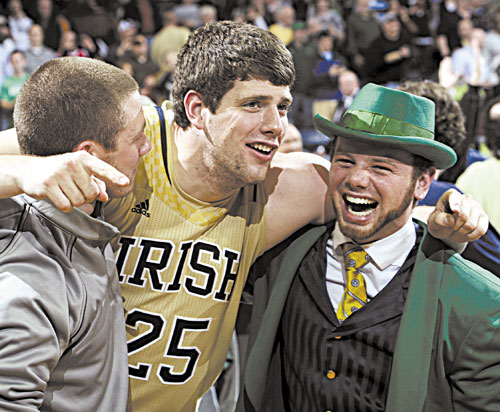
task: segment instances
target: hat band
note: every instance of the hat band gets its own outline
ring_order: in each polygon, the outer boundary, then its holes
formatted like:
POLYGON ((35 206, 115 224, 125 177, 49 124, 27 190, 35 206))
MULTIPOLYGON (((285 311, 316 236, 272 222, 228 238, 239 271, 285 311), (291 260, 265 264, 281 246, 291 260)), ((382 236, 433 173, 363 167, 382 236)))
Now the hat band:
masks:
POLYGON ((351 129, 378 135, 397 136, 420 137, 434 140, 434 133, 426 129, 400 120, 376 113, 358 110, 350 110, 345 113, 340 122, 340 126, 351 129))

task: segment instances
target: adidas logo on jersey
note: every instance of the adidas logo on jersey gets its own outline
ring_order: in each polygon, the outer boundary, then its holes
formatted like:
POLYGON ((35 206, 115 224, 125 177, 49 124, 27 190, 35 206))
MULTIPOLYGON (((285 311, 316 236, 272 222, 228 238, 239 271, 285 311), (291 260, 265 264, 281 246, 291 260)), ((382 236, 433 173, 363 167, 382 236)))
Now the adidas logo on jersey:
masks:
POLYGON ((149 208, 149 199, 146 199, 146 200, 135 205, 131 210, 134 214, 135 213, 141 214, 148 218, 150 217, 150 213, 148 212, 149 208))

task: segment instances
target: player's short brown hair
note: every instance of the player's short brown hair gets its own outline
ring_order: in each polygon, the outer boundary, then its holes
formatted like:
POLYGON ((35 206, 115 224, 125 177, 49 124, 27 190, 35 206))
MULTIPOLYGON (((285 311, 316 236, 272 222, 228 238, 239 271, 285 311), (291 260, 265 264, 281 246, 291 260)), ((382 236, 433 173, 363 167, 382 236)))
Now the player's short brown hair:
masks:
POLYGON ((81 142, 87 140, 96 141, 109 150, 115 150, 115 136, 126 127, 123 104, 138 88, 136 81, 121 69, 95 59, 79 57, 63 57, 48 61, 35 70, 24 84, 16 100, 14 111, 14 121, 21 150, 24 154, 44 156, 71 152, 81 142))
POLYGON ((227 21, 222 21, 204 25, 193 32, 179 53, 174 76, 173 97, 176 123, 185 130, 190 123, 186 115, 184 104, 184 97, 189 90, 194 90, 200 93, 204 102, 209 108, 211 112, 215 112, 223 96, 233 87, 235 80, 267 80, 277 86, 292 86, 295 79, 295 70, 291 54, 281 40, 269 31, 258 28, 250 24, 227 21))

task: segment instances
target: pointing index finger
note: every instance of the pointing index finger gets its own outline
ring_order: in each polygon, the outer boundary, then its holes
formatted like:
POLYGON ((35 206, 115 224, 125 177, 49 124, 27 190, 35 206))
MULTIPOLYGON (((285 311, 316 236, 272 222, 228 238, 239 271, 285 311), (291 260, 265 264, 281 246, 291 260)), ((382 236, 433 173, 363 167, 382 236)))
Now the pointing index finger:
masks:
POLYGON ((127 186, 130 182, 129 178, 114 167, 102 160, 101 160, 94 156, 89 156, 84 164, 89 173, 99 179, 113 183, 120 186, 127 186))

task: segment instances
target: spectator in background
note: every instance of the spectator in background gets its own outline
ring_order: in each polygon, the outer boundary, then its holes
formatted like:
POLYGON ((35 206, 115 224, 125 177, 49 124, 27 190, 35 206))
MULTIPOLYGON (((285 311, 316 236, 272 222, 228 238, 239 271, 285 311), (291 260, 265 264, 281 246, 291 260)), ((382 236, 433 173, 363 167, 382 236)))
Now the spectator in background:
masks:
POLYGON ((28 49, 30 44, 29 37, 28 33, 29 29, 33 23, 32 19, 27 16, 23 8, 23 3, 19 0, 9 0, 8 5, 9 14, 8 21, 12 37, 15 43, 18 50, 24 51, 28 49))
POLYGON ((267 30, 270 25, 274 22, 274 18, 272 14, 268 9, 266 4, 266 0, 249 0, 249 7, 255 8, 255 12, 250 12, 250 16, 248 16, 249 22, 263 29, 267 30))
POLYGON ((159 68, 153 60, 150 55, 148 42, 146 36, 138 33, 134 38, 131 52, 124 54, 123 61, 131 64, 133 71, 133 76, 138 83, 140 88, 144 86, 144 81, 148 75, 157 75, 159 72, 159 68))
POLYGON ((43 30, 41 26, 37 24, 33 24, 30 28, 29 32, 30 46, 25 52, 26 62, 26 69, 27 73, 31 73, 43 63, 56 57, 57 57, 57 53, 53 50, 43 45, 44 35, 43 30))
POLYGON ((36 8, 32 13, 32 18, 34 22, 42 27, 44 34, 44 45, 49 48, 55 50, 59 49, 61 34, 71 28, 68 20, 60 14, 58 9, 54 5, 53 0, 36 0, 36 8))
POLYGON ((61 37, 61 41, 57 54, 59 57, 68 56, 91 57, 91 51, 79 45, 78 38, 77 34, 73 30, 68 30, 63 33, 61 37))
POLYGON ((8 76, 12 75, 13 71, 12 66, 10 62, 10 56, 12 52, 16 49, 15 44, 11 36, 6 16, 0 15, 0 85, 8 76))
POLYGON ((117 27, 118 41, 110 45, 107 58, 110 63, 117 64, 123 58, 126 53, 130 53, 132 49, 132 45, 134 37, 137 33, 137 24, 135 21, 129 20, 124 19, 119 22, 117 27))
MULTIPOLYGON (((457 50, 469 44, 473 29, 472 22, 467 17, 462 19, 457 22, 457 30, 459 41, 457 46, 452 51, 452 52, 442 58, 439 69, 439 80, 441 84, 448 88, 454 87, 459 79, 459 76, 454 74, 453 63, 450 56, 457 50)), ((463 93, 461 94, 455 94, 456 99, 460 100, 463 93)), ((438 47, 439 45, 439 37, 438 39, 438 47)))
POLYGON ((129 0, 123 7, 123 19, 131 20, 138 22, 141 33, 149 37, 154 35, 157 31, 161 29, 162 25, 160 9, 158 4, 159 2, 155 0, 129 0))
POLYGON ((208 4, 207 4, 200 7, 199 13, 201 24, 202 25, 215 22, 217 21, 217 10, 215 6, 208 4))
POLYGON ((181 0, 180 4, 174 6, 173 11, 176 16, 179 23, 184 26, 190 29, 193 29, 201 25, 199 14, 199 6, 197 0, 181 0))
POLYGON ((310 5, 308 9, 308 18, 314 18, 318 20, 321 26, 321 30, 323 31, 327 30, 333 37, 337 50, 344 44, 345 34, 344 22, 340 13, 336 10, 330 7, 330 4, 328 0, 314 0, 314 6, 310 5))
POLYGON ((466 119, 467 141, 468 145, 475 145, 477 142, 477 138, 479 127, 479 118, 481 109, 484 102, 483 90, 487 89, 491 86, 490 83, 491 76, 490 67, 484 54, 483 49, 485 34, 484 30, 480 28, 474 28, 469 41, 462 47, 455 50, 451 56, 452 68, 452 75, 449 76, 451 85, 455 90, 456 96, 459 100, 466 119))
POLYGON ((487 3, 494 5, 495 1, 477 0, 467 0, 463 2, 468 17, 472 22, 474 27, 477 27, 487 31, 493 28, 494 24, 492 15, 486 7, 487 3))
POLYGON ((284 0, 265 0, 265 6, 271 18, 270 23, 271 24, 276 22, 276 16, 278 11, 282 8, 287 5, 291 5, 290 1, 284 0))
POLYGON ((397 15, 391 12, 387 12, 381 19, 381 26, 382 32, 371 44, 367 52, 368 77, 372 82, 387 85, 393 87, 402 80, 406 80, 409 69, 409 64, 411 56, 410 39, 401 29, 401 24, 397 15))
POLYGON ((484 29, 479 28, 473 28, 471 34, 470 40, 465 43, 465 45, 455 50, 452 55, 453 72, 457 80, 462 79, 467 85, 482 86, 489 87, 490 73, 490 68, 488 64, 486 56, 483 50, 485 35, 484 29))
POLYGON ((380 34, 380 26, 373 14, 370 4, 370 0, 357 0, 355 10, 347 17, 346 24, 346 53, 353 68, 364 81, 367 72, 366 51, 370 45, 380 34))
POLYGON ((464 18, 458 22, 457 28, 460 41, 459 46, 456 47, 454 51, 461 47, 463 47, 469 45, 471 40, 474 27, 472 21, 468 18, 464 18))
POLYGON ((313 17, 309 17, 307 20, 308 34, 311 39, 315 38, 322 32, 321 25, 320 21, 317 18, 313 17))
POLYGON ((13 69, 13 75, 6 78, 1 86, 0 95, 0 104, 3 114, 3 129, 5 129, 13 127, 13 111, 16 98, 23 84, 30 75, 26 72, 26 60, 23 52, 19 50, 15 50, 10 54, 10 59, 13 69))
POLYGON ((412 66, 417 75, 416 78, 429 78, 436 77, 440 59, 437 57, 436 52, 431 24, 433 24, 432 11, 427 5, 427 0, 414 0, 408 11, 409 19, 415 24, 416 30, 413 36, 413 54, 412 66))
POLYGON ((391 12, 395 14, 398 18, 401 24, 401 29, 403 32, 405 31, 409 34, 413 35, 417 33, 418 28, 414 22, 410 19, 408 9, 402 6, 399 0, 389 0, 389 7, 387 12, 391 13, 391 12))
POLYGON ((436 45, 442 58, 451 56, 452 52, 461 45, 458 29, 458 22, 463 19, 457 0, 444 0, 440 3, 439 14, 439 23, 437 31, 436 45))
POLYGON ((292 27, 295 21, 295 9, 289 5, 285 5, 285 6, 277 10, 275 14, 276 19, 276 23, 269 26, 269 31, 276 35, 284 43, 288 46, 292 42, 293 38, 293 31, 292 27))
POLYGON ((168 52, 173 52, 178 53, 190 34, 190 30, 186 27, 179 25, 176 14, 171 10, 167 10, 162 13, 163 27, 153 38, 151 44, 151 57, 156 64, 161 67, 163 60, 168 52))
POLYGON ((490 79, 490 83, 494 86, 498 85, 500 81, 497 70, 500 64, 500 4, 493 12, 493 26, 486 34, 484 41, 483 50, 483 54, 489 66, 491 75, 490 79))
POLYGON ((316 43, 309 38, 307 25, 303 22, 296 22, 293 26, 294 34, 294 38, 288 47, 292 55, 296 72, 296 81, 292 91, 293 101, 289 115, 289 119, 300 129, 313 129, 312 122, 313 115, 312 111, 313 99, 313 91, 310 85, 311 77, 313 72, 317 54, 316 43))
POLYGON ((262 29, 266 30, 268 29, 268 25, 266 20, 264 16, 256 5, 252 3, 250 3, 247 7, 245 11, 245 21, 254 25, 262 29))
POLYGON ((500 99, 498 98, 491 102, 489 106, 485 108, 483 127, 487 145, 491 151, 492 157, 482 162, 476 162, 468 167, 457 180, 456 184, 463 192, 471 194, 475 200, 479 202, 488 216, 492 225, 498 230, 500 230, 500 208, 498 207, 500 200, 500 193, 498 189, 500 186, 500 99))
POLYGON ((346 69, 346 62, 345 58, 333 49, 333 36, 327 31, 322 31, 316 39, 317 48, 317 52, 309 85, 313 93, 313 114, 318 113, 327 118, 332 119, 336 104, 335 97, 338 91, 338 78, 340 73, 346 69))
MULTIPOLYGON (((165 100, 172 100, 173 81, 173 77, 177 60, 178 53, 173 51, 169 51, 165 53, 160 70, 161 73, 158 77, 152 74, 147 76, 145 80, 145 83, 141 89, 141 94, 149 97, 155 104, 160 105, 165 100)), ((133 70, 131 67, 132 74, 133 76, 133 70)))
POLYGON ((359 79, 355 72, 348 70, 344 70, 339 74, 338 81, 339 92, 340 96, 337 100, 337 104, 334 111, 332 119, 334 123, 339 123, 342 117, 345 112, 349 107, 357 94, 360 88, 360 84, 359 79))

